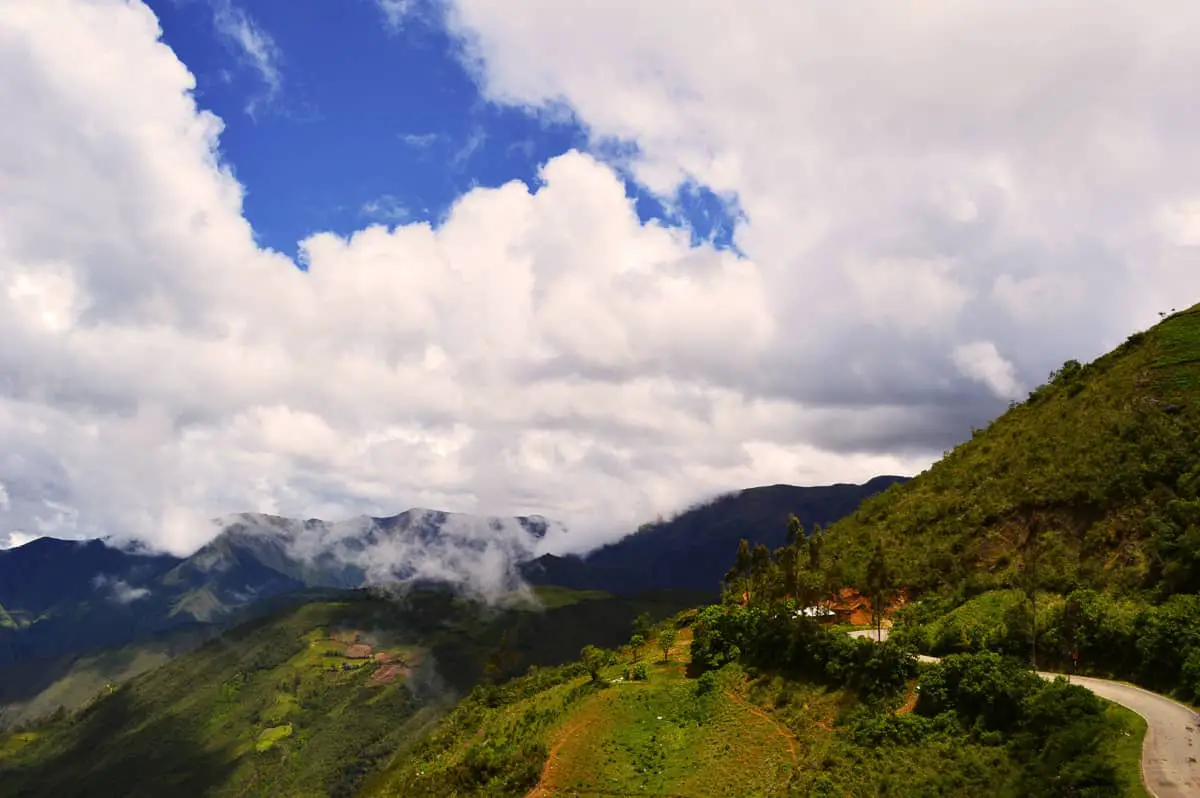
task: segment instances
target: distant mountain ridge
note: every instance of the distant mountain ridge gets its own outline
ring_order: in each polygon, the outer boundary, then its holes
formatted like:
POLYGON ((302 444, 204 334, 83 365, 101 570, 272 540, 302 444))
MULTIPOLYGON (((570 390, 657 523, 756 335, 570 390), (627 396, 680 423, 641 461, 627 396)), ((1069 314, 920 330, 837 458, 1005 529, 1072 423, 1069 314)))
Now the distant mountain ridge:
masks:
POLYGON ((672 520, 646 525, 633 534, 582 556, 543 556, 520 567, 524 577, 533 584, 549 584, 581 590, 600 590, 620 594, 632 594, 652 589, 670 589, 717 592, 742 537, 773 549, 784 544, 787 519, 794 512, 809 531, 815 523, 826 526, 854 512, 862 501, 910 478, 885 474, 862 483, 804 487, 784 484, 752 488, 729 494, 684 512, 672 520))
POLYGON ((473 516, 416 508, 387 518, 359 517, 338 523, 247 513, 217 519, 221 532, 188 558, 121 550, 97 540, 75 541, 41 538, 20 547, 0 551, 0 667, 30 658, 51 657, 125 642, 185 624, 218 622, 261 600, 311 588, 349 589, 375 584, 448 582, 476 595, 508 590, 518 585, 517 563, 533 558, 536 544, 557 524, 540 516, 506 518, 473 516))
POLYGON ((861 485, 802 487, 779 485, 741 490, 692 509, 670 521, 644 525, 638 532, 583 557, 537 556, 539 542, 562 525, 538 515, 508 518, 486 517, 415 508, 383 519, 365 516, 334 522, 244 512, 216 520, 221 532, 188 558, 121 550, 97 541, 68 541, 45 538, 0 553, 0 669, 21 662, 53 659, 126 643, 191 624, 222 624, 243 616, 259 603, 304 591, 350 589, 383 584, 449 584, 473 596, 501 595, 527 582, 628 595, 656 589, 715 591, 741 537, 774 547, 782 543, 787 516, 794 512, 807 524, 828 524, 854 511, 860 501, 906 479, 884 475, 861 485))

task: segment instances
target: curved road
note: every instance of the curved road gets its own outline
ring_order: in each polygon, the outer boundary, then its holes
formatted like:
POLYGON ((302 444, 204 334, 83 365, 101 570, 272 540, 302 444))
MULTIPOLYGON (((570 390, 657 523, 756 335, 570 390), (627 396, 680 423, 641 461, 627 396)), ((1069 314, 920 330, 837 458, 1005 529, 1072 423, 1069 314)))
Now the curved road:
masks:
MULTIPOLYGON (((1098 696, 1135 712, 1147 721, 1148 729, 1144 739, 1142 757, 1142 777, 1149 793, 1156 798, 1200 798, 1200 747, 1196 736, 1200 733, 1200 715, 1180 703, 1130 684, 1089 677, 1073 676, 1070 681, 1090 690, 1098 696)), ((861 630, 849 633, 852 637, 882 640, 888 639, 888 629, 884 628, 877 635, 876 630, 861 630)), ((1038 672, 1043 678, 1052 680, 1063 674, 1038 672)), ((936 662, 937 658, 922 655, 917 658, 924 662, 936 662)))

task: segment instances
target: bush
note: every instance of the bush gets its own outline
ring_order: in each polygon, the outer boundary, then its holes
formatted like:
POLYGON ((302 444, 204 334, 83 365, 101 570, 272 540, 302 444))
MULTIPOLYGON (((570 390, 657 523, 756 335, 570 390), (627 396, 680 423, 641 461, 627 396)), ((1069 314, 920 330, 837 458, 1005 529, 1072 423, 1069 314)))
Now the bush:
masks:
POLYGON ((1105 718, 1103 702, 1089 691, 1079 686, 1068 684, 1064 678, 1044 685, 1023 701, 1021 731, 1014 744, 1028 762, 1024 787, 1026 794, 1051 796, 1120 795, 1120 785, 1115 768, 1105 755, 1103 743, 1114 731, 1105 718))
POLYGON ((818 680, 834 686, 854 688, 866 701, 882 699, 903 689, 908 679, 916 675, 916 662, 909 647, 889 642, 881 644, 851 638, 843 633, 826 630, 813 623, 795 619, 788 610, 771 613, 758 607, 713 606, 702 611, 695 622, 692 649, 693 662, 705 668, 718 668, 730 662, 740 661, 749 668, 779 669, 818 680))
POLYGON ((987 730, 1014 731, 1021 721, 1023 701, 1041 687, 1041 679, 1016 660, 1002 657, 994 652, 952 655, 935 664, 921 681, 917 712, 928 717, 949 711, 955 712, 969 724, 977 724, 987 730))
POLYGON ((705 695, 716 691, 718 684, 718 680, 716 671, 707 671, 698 678, 696 685, 696 691, 697 695, 705 695))

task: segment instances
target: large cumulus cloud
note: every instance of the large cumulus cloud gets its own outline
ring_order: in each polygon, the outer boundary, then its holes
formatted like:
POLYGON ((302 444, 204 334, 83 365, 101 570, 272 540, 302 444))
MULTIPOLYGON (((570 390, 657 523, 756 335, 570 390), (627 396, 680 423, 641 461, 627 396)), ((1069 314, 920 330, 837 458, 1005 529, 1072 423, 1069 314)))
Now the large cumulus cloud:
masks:
POLYGON ((1173 14, 1140 13, 1133 2, 1057 4, 1052 11, 1030 3, 872 3, 870 14, 839 3, 619 3, 562 5, 545 0, 455 0, 447 14, 486 93, 501 102, 574 113, 592 132, 598 152, 620 151, 641 183, 668 197, 686 180, 735 196, 746 217, 736 236, 743 258, 691 243, 685 233, 639 222, 611 165, 576 151, 544 164, 541 184, 471 190, 436 229, 417 224, 308 238, 301 246, 303 267, 258 246, 241 210, 242 188, 218 153, 221 121, 195 106, 190 72, 161 41, 153 14, 138 2, 43 0, 2 5, 0 13, 0 374, 0 533, 117 534, 187 552, 212 532, 204 517, 245 510, 333 518, 422 506, 492 514, 541 513, 571 525, 569 547, 581 547, 708 493, 763 482, 821 482, 916 470, 1066 358, 1094 355, 1167 308, 1200 297, 1200 161, 1191 151, 1200 123, 1190 98, 1200 12, 1179 1, 1173 14))

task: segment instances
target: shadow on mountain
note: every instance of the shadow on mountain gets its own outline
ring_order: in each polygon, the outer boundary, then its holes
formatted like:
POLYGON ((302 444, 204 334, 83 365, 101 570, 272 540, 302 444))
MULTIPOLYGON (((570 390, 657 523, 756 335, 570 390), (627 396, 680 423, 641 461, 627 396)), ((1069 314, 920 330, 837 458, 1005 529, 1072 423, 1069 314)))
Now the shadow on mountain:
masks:
POLYGON ((235 763, 229 758, 205 749, 200 729, 184 717, 163 714, 144 724, 146 716, 129 689, 121 689, 94 704, 77 719, 64 735, 51 735, 57 749, 25 758, 30 761, 0 767, 0 796, 27 798, 107 798, 156 798, 169 795, 184 796, 203 795, 226 781, 235 763))
POLYGON ((53 687, 57 697, 45 711, 53 709, 55 704, 65 704, 68 709, 73 709, 92 697, 105 682, 120 683, 159 664, 162 658, 175 657, 197 647, 221 631, 216 625, 190 623, 165 632, 150 635, 144 641, 119 647, 62 656, 36 658, 0 669, 0 728, 4 725, 6 707, 36 700, 47 689, 53 687), (91 692, 79 692, 89 685, 93 685, 91 692))
POLYGON ((673 519, 645 525, 635 533, 581 557, 545 555, 522 566, 522 575, 534 585, 554 585, 580 590, 597 590, 626 595, 662 589, 718 592, 742 537, 773 550, 785 542, 788 516, 795 513, 809 531, 814 523, 826 526, 856 511, 864 500, 908 480, 902 476, 878 476, 861 485, 845 484, 805 487, 786 485, 763 486, 731 493, 693 507, 673 519))

